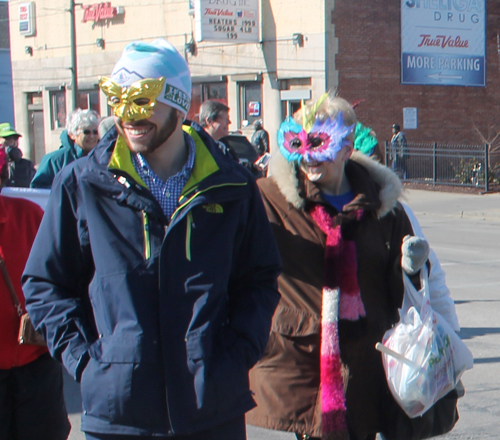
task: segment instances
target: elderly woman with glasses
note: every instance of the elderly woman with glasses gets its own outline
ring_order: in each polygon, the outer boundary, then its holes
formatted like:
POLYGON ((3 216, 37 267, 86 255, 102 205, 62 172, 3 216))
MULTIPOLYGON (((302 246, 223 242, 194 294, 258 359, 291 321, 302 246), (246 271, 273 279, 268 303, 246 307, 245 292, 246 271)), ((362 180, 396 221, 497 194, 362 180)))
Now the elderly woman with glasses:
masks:
POLYGON ((87 110, 77 109, 68 116, 66 124, 66 129, 62 132, 60 137, 62 144, 59 150, 47 154, 43 157, 37 172, 32 181, 30 186, 33 188, 45 188, 50 189, 55 175, 64 167, 75 160, 88 154, 97 144, 99 140, 98 129, 100 117, 94 110, 87 110))

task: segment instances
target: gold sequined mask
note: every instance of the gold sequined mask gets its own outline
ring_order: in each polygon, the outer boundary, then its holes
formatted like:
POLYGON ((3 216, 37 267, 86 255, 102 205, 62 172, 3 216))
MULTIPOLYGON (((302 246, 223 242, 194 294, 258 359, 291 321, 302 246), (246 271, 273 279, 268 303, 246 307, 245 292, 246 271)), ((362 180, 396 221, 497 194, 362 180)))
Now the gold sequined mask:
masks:
POLYGON ((124 122, 140 120, 150 118, 157 99, 164 85, 165 81, 164 77, 157 79, 145 79, 134 82, 128 87, 122 87, 109 78, 105 77, 101 77, 98 84, 108 99, 108 103, 113 110, 114 114, 124 122))

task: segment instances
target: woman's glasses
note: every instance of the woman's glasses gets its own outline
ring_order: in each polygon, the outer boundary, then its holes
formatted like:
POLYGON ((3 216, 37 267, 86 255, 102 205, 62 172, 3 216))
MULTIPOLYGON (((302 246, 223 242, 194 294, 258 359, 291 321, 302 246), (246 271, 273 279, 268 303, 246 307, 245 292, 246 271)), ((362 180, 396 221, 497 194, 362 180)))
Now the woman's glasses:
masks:
POLYGON ((92 133, 94 135, 98 135, 98 130, 93 130, 85 129, 80 131, 85 135, 90 135, 92 133))

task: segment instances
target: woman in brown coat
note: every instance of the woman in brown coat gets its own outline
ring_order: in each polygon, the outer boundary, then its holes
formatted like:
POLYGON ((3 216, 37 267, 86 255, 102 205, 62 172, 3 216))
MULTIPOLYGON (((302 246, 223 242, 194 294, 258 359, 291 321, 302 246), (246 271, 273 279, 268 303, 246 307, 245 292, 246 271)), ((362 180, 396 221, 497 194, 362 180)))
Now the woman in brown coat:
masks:
POLYGON ((318 102, 305 108, 282 124, 278 137, 281 154, 275 154, 270 167, 271 177, 258 181, 283 260, 284 270, 278 281, 282 298, 274 317, 270 340, 265 356, 250 373, 251 384, 258 406, 247 415, 247 423, 267 428, 295 432, 298 438, 372 440, 389 423, 392 416, 401 412, 388 390, 380 353, 375 350, 375 345, 398 319, 398 308, 402 302, 401 247, 403 237, 413 234, 410 222, 398 200, 403 190, 401 183, 392 171, 359 153, 353 152, 353 131, 356 121, 353 109, 345 100, 324 95, 318 102))

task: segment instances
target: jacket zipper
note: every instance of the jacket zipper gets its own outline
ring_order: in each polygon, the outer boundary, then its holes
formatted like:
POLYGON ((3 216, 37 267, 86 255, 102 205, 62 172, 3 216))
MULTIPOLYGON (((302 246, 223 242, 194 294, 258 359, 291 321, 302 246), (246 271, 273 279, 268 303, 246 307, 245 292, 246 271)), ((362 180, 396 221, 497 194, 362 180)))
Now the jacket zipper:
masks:
MULTIPOLYGON (((171 216, 169 225, 165 226, 165 232, 162 244, 162 249, 167 236, 172 227, 182 218, 181 211, 183 208, 188 207, 187 214, 186 247, 186 258, 191 262, 191 230, 193 226, 193 221, 191 209, 200 203, 192 203, 198 196, 212 189, 227 186, 245 186, 246 183, 242 184, 224 184, 212 186, 196 193, 189 199, 177 208, 171 216)), ((172 425, 168 401, 168 390, 166 386, 167 402, 166 400, 167 408, 167 415, 170 426, 169 433, 170 435, 175 434, 172 425)), ((158 273, 158 290, 161 291, 161 270, 158 273)), ((158 265, 161 268, 161 251, 160 254, 158 265)))
POLYGON ((193 221, 191 209, 199 203, 193 203, 193 199, 194 200, 204 193, 213 189, 228 186, 244 186, 248 183, 237 184, 233 183, 226 183, 228 184, 215 185, 207 188, 196 193, 178 207, 172 215, 170 225, 166 228, 166 232, 164 238, 164 242, 166 237, 166 236, 173 225, 175 220, 180 220, 179 216, 181 211, 188 206, 187 218, 186 237, 186 243, 185 247, 186 255, 186 259, 191 262, 191 236, 193 221))
POLYGON ((144 245, 144 259, 149 260, 151 256, 150 232, 149 229, 149 218, 147 213, 143 209, 142 213, 143 217, 143 223, 144 245))
POLYGON ((192 211, 190 210, 187 215, 186 237, 186 257, 188 261, 191 261, 191 236, 193 221, 192 211))

